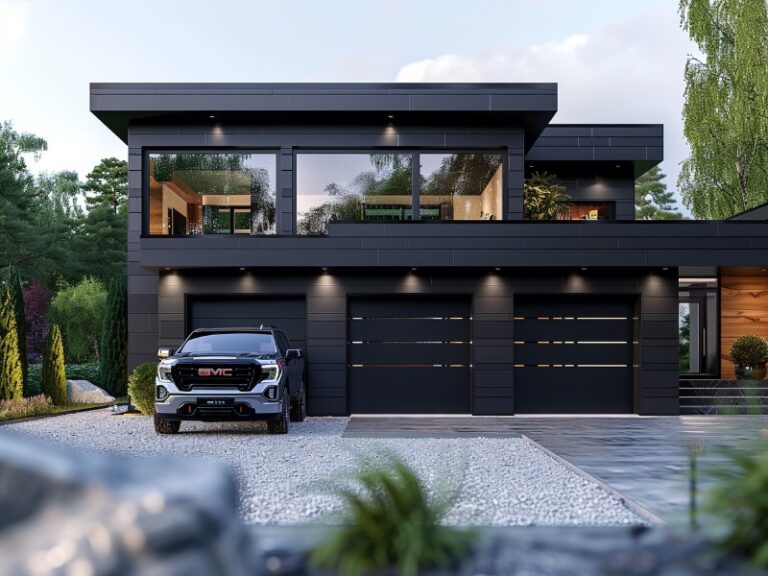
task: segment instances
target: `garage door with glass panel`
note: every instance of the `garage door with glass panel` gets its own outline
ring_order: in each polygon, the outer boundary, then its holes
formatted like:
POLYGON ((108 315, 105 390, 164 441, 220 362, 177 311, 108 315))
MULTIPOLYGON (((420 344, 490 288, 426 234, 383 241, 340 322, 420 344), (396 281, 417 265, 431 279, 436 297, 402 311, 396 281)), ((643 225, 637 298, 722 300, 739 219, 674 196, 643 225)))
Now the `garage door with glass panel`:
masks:
POLYGON ((348 329, 348 374, 349 412, 356 413, 471 413, 471 385, 470 302, 468 298, 408 297, 351 298, 349 304, 348 329))
POLYGON ((514 402, 516 413, 630 413, 634 411, 633 328, 634 305, 631 299, 600 297, 571 297, 558 295, 545 297, 518 296, 515 300, 514 339, 514 402))

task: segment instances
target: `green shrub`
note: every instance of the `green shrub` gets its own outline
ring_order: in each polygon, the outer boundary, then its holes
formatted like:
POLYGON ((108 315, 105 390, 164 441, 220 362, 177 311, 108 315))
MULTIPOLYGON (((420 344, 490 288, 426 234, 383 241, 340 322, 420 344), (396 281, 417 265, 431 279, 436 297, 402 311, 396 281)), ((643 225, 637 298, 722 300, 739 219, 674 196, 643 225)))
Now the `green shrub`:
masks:
POLYGON ((742 336, 736 339, 732 345, 730 351, 731 358, 736 365, 741 366, 752 366, 752 367, 765 365, 768 361, 768 343, 764 338, 751 334, 742 336))
POLYGON ((49 312, 50 321, 59 325, 63 338, 66 343, 65 355, 67 363, 80 363, 91 362, 97 359, 99 354, 99 344, 106 304, 106 292, 101 282, 93 278, 86 278, 76 285, 63 289, 51 301, 49 312))
POLYGON ((8 285, 14 310, 16 323, 17 340, 22 371, 24 396, 30 396, 27 375, 28 370, 26 332, 26 323, 24 297, 20 276, 17 268, 9 266, 8 271, 8 285))
POLYGON ((101 337, 101 347, 100 362, 102 387, 115 397, 125 396, 127 381, 127 310, 125 278, 120 276, 111 281, 101 337))
POLYGON ((404 576, 415 576, 421 567, 444 567, 461 560, 477 537, 476 533, 439 525, 455 500, 454 495, 440 499, 429 497, 416 474, 400 458, 389 455, 383 465, 365 463, 354 482, 336 491, 344 502, 339 531, 312 552, 311 561, 315 566, 338 569, 344 575, 354 575, 389 567, 397 567, 398 573, 404 576))
MULTIPOLYGON (((98 386, 101 386, 100 377, 100 368, 98 363, 88 363, 84 364, 69 364, 65 365, 66 380, 86 380, 98 386)), ((42 390, 42 363, 29 364, 28 373, 28 387, 32 395, 40 394, 42 390)))
POLYGON ((12 400, 0 400, 0 422, 10 420, 53 413, 53 405, 50 399, 41 394, 34 396, 12 400))
POLYGON ((10 291, 7 287, 3 287, 0 296, 0 400, 8 400, 19 399, 23 397, 23 372, 19 352, 15 313, 10 291))
POLYGON ((131 373, 128 378, 128 392, 132 404, 144 415, 154 415, 155 388, 155 378, 157 371, 157 363, 145 363, 136 367, 131 373))
POLYGON ((748 556, 759 568, 768 568, 768 448, 764 441, 745 450, 722 450, 726 462, 719 464, 712 474, 718 481, 708 494, 707 510, 712 514, 713 528, 718 530, 716 535, 724 550, 729 553, 748 556))
POLYGON ((99 363, 95 363, 72 364, 66 364, 66 371, 67 379, 74 380, 86 380, 98 386, 102 387, 101 374, 99 363))
POLYGON ((64 356, 64 351, 61 333, 57 324, 52 324, 49 331, 44 352, 41 379, 41 385, 43 394, 50 398, 54 405, 60 406, 67 404, 67 389, 64 356))

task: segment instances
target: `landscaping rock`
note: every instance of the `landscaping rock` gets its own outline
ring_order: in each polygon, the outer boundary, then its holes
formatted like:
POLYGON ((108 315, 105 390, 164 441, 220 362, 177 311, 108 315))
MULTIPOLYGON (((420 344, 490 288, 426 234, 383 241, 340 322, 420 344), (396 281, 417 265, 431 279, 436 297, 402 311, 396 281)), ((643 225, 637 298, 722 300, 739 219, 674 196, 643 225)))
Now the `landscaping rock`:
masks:
POLYGON ((101 388, 86 380, 67 380, 67 397, 69 402, 74 403, 79 403, 96 404, 107 403, 115 401, 114 397, 101 388))
POLYGON ((244 527, 237 512, 237 491, 234 479, 224 467, 211 462, 164 460, 144 460, 78 453, 49 444, 3 432, 0 440, 0 574, 16 575, 51 574, 87 574, 93 576, 155 574, 173 575, 216 574, 239 576, 263 573, 252 533, 244 527))

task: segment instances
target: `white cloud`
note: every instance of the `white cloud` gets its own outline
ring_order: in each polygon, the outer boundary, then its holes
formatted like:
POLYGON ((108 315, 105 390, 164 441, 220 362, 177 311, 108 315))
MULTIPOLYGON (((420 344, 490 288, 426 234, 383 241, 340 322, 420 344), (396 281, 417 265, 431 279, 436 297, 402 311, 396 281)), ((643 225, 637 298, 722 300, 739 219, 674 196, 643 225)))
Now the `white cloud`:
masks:
POLYGON ((552 122, 561 123, 663 123, 665 127, 665 168, 669 189, 675 189, 680 162, 687 156, 687 146, 683 138, 681 112, 683 104, 684 84, 683 74, 686 57, 693 49, 685 34, 679 27, 679 18, 671 2, 669 7, 650 10, 633 19, 562 39, 510 51, 481 55, 445 54, 411 63, 401 67, 396 79, 403 82, 557 82, 559 86, 559 111, 552 122))

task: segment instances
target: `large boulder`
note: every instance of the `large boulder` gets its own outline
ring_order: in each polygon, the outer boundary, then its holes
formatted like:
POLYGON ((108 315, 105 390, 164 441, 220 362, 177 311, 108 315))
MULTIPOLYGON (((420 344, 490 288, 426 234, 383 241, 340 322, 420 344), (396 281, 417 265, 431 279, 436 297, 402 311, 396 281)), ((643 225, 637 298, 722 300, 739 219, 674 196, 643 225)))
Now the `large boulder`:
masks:
POLYGON ((67 380, 67 398, 70 403, 79 403, 96 404, 107 403, 115 401, 114 397, 101 388, 86 380, 67 380))
POLYGON ((189 576, 215 574, 238 576, 263 574, 264 570, 253 537, 240 520, 237 508, 237 491, 234 479, 224 467, 208 461, 144 460, 80 453, 8 433, 0 433, 0 575, 85 574, 93 576, 140 575, 189 576))

